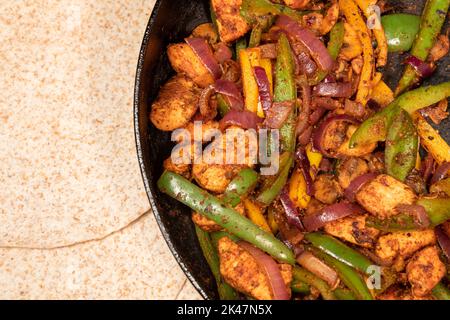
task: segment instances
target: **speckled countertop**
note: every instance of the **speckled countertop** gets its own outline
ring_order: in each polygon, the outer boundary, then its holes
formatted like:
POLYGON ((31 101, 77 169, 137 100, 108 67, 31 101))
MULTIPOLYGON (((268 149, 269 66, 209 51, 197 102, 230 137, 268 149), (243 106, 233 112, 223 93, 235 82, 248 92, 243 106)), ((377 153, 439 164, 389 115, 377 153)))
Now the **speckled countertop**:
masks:
POLYGON ((99 1, 81 0, 8 0, 0 2, 0 142, 0 220, 3 225, 0 236, 0 299, 66 299, 176 299, 196 299, 201 298, 190 284, 170 253, 149 210, 149 205, 142 184, 135 152, 132 117, 132 102, 135 68, 142 37, 155 0, 103 0, 99 1), (49 233, 45 227, 49 220, 53 223, 49 233), (67 215, 74 215, 73 219, 60 220, 67 215))

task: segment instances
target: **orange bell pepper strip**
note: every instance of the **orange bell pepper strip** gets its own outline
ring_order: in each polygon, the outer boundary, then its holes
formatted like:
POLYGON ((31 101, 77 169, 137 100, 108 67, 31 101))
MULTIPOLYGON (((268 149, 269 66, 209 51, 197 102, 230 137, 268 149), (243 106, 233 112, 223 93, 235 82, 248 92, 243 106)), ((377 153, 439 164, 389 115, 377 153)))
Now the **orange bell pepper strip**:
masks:
POLYGON ((362 44, 364 61, 357 93, 356 100, 364 105, 366 104, 370 97, 372 86, 372 82, 374 74, 374 53, 370 34, 365 22, 359 12, 357 5, 351 0, 339 0, 339 6, 347 21, 353 28, 357 32, 362 44))
POLYGON ((248 199, 244 199, 246 200, 243 200, 244 205, 248 218, 255 224, 265 231, 272 233, 272 231, 267 221, 264 216, 260 207, 250 200, 248 199))
MULTIPOLYGON (((388 56, 388 48, 386 36, 382 25, 380 21, 376 21, 376 24, 372 30, 374 34, 375 38, 377 42, 377 47, 376 51, 378 55, 377 60, 377 66, 381 67, 386 65, 388 56)), ((368 20, 375 13, 371 10, 371 6, 375 5, 377 2, 377 0, 354 0, 357 4, 364 13, 368 20)))

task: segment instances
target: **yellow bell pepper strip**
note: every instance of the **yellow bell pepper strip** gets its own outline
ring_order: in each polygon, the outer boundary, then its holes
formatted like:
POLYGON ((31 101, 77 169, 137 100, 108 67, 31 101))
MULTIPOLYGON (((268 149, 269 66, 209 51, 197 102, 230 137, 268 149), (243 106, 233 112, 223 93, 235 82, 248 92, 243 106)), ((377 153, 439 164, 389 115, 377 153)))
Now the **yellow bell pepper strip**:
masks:
MULTIPOLYGON (((306 182, 303 175, 300 170, 296 170, 293 174, 289 183, 289 195, 291 199, 297 208, 305 209, 308 205, 310 201, 311 197, 307 194, 306 189, 306 182)), ((323 155, 320 153, 312 151, 311 143, 306 148, 306 153, 310 163, 311 167, 318 169, 321 161, 322 161, 323 155)), ((311 169, 310 173, 313 178, 315 173, 315 172, 311 169)))
POLYGON ((207 262, 216 281, 218 291, 220 300, 235 300, 239 298, 239 294, 229 285, 224 281, 220 273, 220 264, 218 255, 217 250, 213 245, 210 238, 209 234, 201 229, 195 224, 195 229, 200 246, 202 250, 204 256, 207 262))
POLYGON ((394 93, 384 81, 379 81, 372 91, 371 99, 373 100, 382 107, 384 107, 391 103, 394 99, 394 93))
POLYGON ((243 86, 245 103, 245 108, 252 112, 257 113, 258 109, 259 100, 258 87, 257 83, 254 77, 253 67, 259 66, 260 54, 259 48, 252 48, 250 49, 240 50, 239 54, 243 86))
MULTIPOLYGON (((382 25, 380 20, 379 22, 378 22, 379 26, 375 26, 372 30, 374 34, 375 38, 377 42, 377 47, 376 51, 378 55, 377 60, 377 67, 381 67, 386 65, 388 56, 388 48, 386 36, 382 25)), ((367 19, 374 14, 371 10, 371 5, 375 5, 377 1, 369 0, 354 0, 357 4, 364 13, 367 19)))
POLYGON ((450 162, 450 146, 430 124, 418 113, 413 115, 415 125, 423 147, 432 155, 434 159, 437 163, 441 164, 445 162, 450 162))
POLYGON ((398 108, 402 108, 412 115, 417 111, 436 103, 450 96, 450 82, 445 82, 438 85, 423 87, 407 92, 399 97, 386 107, 365 121, 361 125, 352 136, 350 140, 350 148, 355 148, 358 144, 363 145, 385 140, 388 125, 398 109, 398 108))
POLYGON ((276 221, 274 208, 273 207, 269 207, 268 211, 267 216, 268 223, 271 229, 273 234, 275 234, 277 233, 279 229, 278 225, 276 221))
MULTIPOLYGON (((297 90, 294 77, 295 69, 294 60, 290 44, 286 35, 282 33, 279 39, 277 49, 277 57, 275 75, 274 102, 296 101, 297 96, 297 90)), ((295 134, 296 108, 295 108, 288 117, 285 123, 280 130, 280 143, 282 151, 286 151, 293 152, 295 148, 295 134)))
POLYGON ((395 116, 393 116, 392 121, 387 132, 385 154, 385 165, 387 174, 403 182, 416 165, 418 149, 419 149, 417 132, 410 115, 404 109, 399 109, 395 116))
MULTIPOLYGON (((411 55, 423 61, 427 59, 430 51, 436 42, 437 37, 440 33, 446 18, 450 2, 450 0, 427 0, 424 10, 422 14, 420 29, 411 49, 411 55)), ((405 70, 403 75, 395 91, 395 95, 397 96, 409 89, 412 85, 418 81, 418 76, 414 69, 408 65, 405 70)))
POLYGON ((246 200, 243 200, 244 205, 248 217, 251 221, 262 229, 270 233, 272 233, 272 231, 267 222, 262 212, 261 208, 250 200, 248 199, 244 199, 246 200))
POLYGON ((430 189, 430 193, 435 193, 442 192, 446 194, 447 194, 448 197, 450 197, 450 178, 446 178, 446 179, 439 181, 431 186, 430 189))
POLYGON ((374 74, 374 53, 370 34, 366 24, 359 12, 357 5, 351 0, 339 0, 339 5, 348 23, 352 25, 352 26, 358 34, 363 48, 363 57, 364 61, 357 93, 356 101, 365 105, 369 99, 371 93, 372 81, 374 74))
POLYGON ((165 171, 158 180, 157 185, 160 191, 179 201, 199 213, 212 220, 231 233, 245 241, 249 242, 270 255, 278 261, 294 265, 296 261, 293 253, 286 245, 271 234, 263 230, 248 219, 229 207, 221 200, 195 185, 188 180, 181 176, 172 172, 165 171))

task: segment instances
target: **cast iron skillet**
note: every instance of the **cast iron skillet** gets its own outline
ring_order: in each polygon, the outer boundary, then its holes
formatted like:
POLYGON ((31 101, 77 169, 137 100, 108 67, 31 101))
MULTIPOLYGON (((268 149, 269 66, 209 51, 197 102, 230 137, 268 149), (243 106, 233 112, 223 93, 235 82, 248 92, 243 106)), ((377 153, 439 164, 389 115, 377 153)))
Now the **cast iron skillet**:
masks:
MULTIPOLYGON (((190 210, 176 201, 161 193, 156 186, 157 179, 162 174, 162 163, 170 154, 173 144, 170 140, 170 134, 159 131, 151 123, 148 118, 150 104, 156 97, 160 86, 168 80, 174 73, 169 64, 165 50, 168 44, 182 41, 197 25, 209 21, 209 7, 208 0, 158 0, 156 4, 147 27, 141 48, 137 70, 134 100, 134 121, 138 158, 147 194, 154 214, 163 235, 170 249, 183 270, 194 286, 205 299, 217 299, 218 295, 213 277, 199 247, 190 217, 190 210)), ((393 88, 397 82, 401 73, 399 67, 404 59, 402 55, 391 55, 389 66, 385 67, 384 76, 386 81, 393 88)), ((396 12, 406 12, 420 14, 425 1, 403 0, 390 0, 396 12)), ((448 73, 449 57, 440 62, 438 70, 427 83, 439 83, 448 80, 448 73)), ((450 120, 445 120, 439 128, 446 141, 450 141, 450 120)))

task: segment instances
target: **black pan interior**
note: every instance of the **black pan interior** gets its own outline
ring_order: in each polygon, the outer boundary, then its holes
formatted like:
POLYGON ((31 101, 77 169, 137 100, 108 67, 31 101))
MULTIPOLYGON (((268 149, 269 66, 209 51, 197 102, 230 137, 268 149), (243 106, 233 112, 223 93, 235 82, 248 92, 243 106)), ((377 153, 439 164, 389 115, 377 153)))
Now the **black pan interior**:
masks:
MULTIPOLYGON (((158 178, 162 172, 162 162, 168 157, 173 146, 170 140, 170 134, 161 132, 154 127, 148 119, 149 107, 156 96, 160 86, 171 77, 174 73, 169 64, 165 50, 168 44, 182 41, 198 24, 210 21, 208 0, 159 0, 156 4, 145 33, 137 69, 134 103, 134 118, 138 158, 145 186, 153 211, 162 233, 171 250, 181 267, 195 287, 205 299, 214 299, 218 298, 214 280, 198 245, 193 225, 190 219, 190 210, 157 190, 156 183, 158 178)), ((384 78, 393 89, 401 74, 401 64, 404 59, 404 55, 394 54, 390 56, 389 64, 384 71, 384 78)), ((406 12, 420 14, 425 1, 397 0, 388 1, 393 8, 395 12, 406 12)), ((439 83, 448 80, 449 57, 439 62, 438 71, 425 83, 439 83)), ((450 122, 448 118, 439 127, 441 133, 447 141, 450 141, 450 122)))

